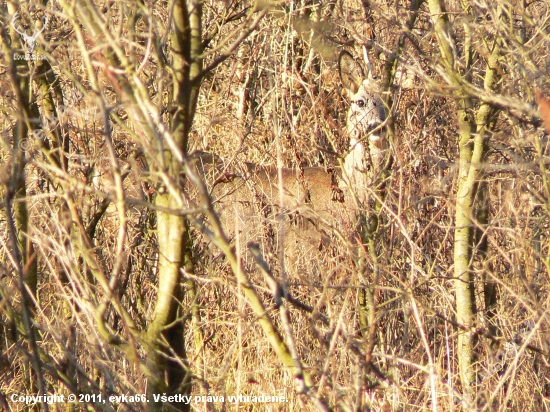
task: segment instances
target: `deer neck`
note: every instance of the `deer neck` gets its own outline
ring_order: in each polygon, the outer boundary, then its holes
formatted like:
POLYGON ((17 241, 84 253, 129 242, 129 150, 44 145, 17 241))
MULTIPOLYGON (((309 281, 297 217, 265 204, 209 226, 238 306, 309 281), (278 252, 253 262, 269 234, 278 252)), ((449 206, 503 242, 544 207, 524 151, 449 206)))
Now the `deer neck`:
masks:
POLYGON ((350 141, 350 151, 344 161, 344 172, 346 175, 346 182, 344 185, 348 189, 352 190, 359 201, 364 202, 367 196, 368 175, 367 171, 368 165, 366 161, 366 149, 364 143, 360 142, 353 136, 350 141))

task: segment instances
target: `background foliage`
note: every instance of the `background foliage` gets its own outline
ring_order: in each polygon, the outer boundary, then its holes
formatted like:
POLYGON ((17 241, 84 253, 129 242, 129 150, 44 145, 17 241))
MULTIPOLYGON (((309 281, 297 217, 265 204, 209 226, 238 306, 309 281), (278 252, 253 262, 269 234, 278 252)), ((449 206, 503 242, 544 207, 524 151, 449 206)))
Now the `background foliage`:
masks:
MULTIPOLYGON (((186 153, 201 150, 216 154, 237 169, 246 161, 266 166, 339 168, 350 146, 345 131, 348 102, 338 79, 337 56, 344 48, 359 57, 367 44, 375 72, 385 87, 393 163, 385 182, 384 199, 373 205, 380 226, 369 247, 343 239, 322 246, 317 254, 299 250, 291 260, 270 244, 271 233, 255 240, 272 272, 296 302, 279 308, 254 258, 237 239, 238 257, 274 324, 311 379, 303 390, 272 348, 231 265, 209 229, 212 221, 200 219, 205 206, 200 199, 188 203, 194 271, 181 271, 182 296, 176 321, 183 325, 184 352, 163 346, 164 356, 187 371, 177 391, 200 395, 285 395, 289 404, 243 404, 197 403, 192 410, 460 410, 550 410, 549 354, 549 227, 548 136, 541 122, 534 90, 550 96, 550 9, 545 1, 446 1, 453 38, 454 69, 461 79, 450 79, 436 38, 432 2, 385 1, 295 1, 275 3, 206 0, 202 3, 203 77, 186 153), (472 388, 466 391, 458 375, 456 335, 465 327, 456 318, 454 238, 459 159, 459 108, 465 98, 492 109, 474 204, 471 269, 474 283, 476 313, 471 331, 475 339, 472 388), (487 64, 496 43, 500 48, 496 63, 498 78, 494 90, 484 88, 487 64), (360 316, 368 317, 366 330, 360 316)), ((0 235, 0 403, 17 411, 23 407, 8 401, 13 393, 146 394, 149 328, 158 294, 159 249, 155 197, 177 179, 153 160, 157 152, 143 124, 161 134, 160 124, 169 129, 175 112, 172 25, 174 3, 162 1, 8 3, 3 5, 0 74, 1 186, 0 235), (17 24, 32 33, 47 14, 50 18, 34 52, 48 57, 45 61, 16 61, 9 56, 24 53, 25 45, 10 23, 15 10, 21 10, 17 24), (77 12, 83 3, 105 24, 95 34, 77 12), (108 60, 111 48, 119 57, 119 67, 108 60), (131 77, 128 90, 118 76, 131 77)), ((142 410, 153 406, 136 403, 87 404, 90 410, 142 410)), ((175 184, 183 199, 194 190, 175 184)))

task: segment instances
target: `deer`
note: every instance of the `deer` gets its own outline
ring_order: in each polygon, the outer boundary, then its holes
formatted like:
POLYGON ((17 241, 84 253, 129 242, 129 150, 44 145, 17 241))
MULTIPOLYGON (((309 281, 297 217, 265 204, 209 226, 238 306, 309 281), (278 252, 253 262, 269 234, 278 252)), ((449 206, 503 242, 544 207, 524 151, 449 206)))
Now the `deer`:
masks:
POLYGON ((249 163, 242 164, 239 172, 229 175, 221 158, 205 152, 198 152, 193 155, 197 174, 215 183, 209 187, 215 210, 219 214, 222 225, 231 237, 240 236, 240 244, 272 237, 277 231, 278 216, 284 215, 284 250, 290 256, 294 255, 298 246, 307 253, 320 250, 330 242, 331 234, 335 228, 344 232, 356 232, 363 207, 368 207, 368 199, 375 175, 379 172, 389 147, 384 128, 387 117, 379 83, 375 77, 365 48, 364 57, 368 71, 366 76, 361 65, 346 51, 341 52, 338 61, 339 75, 350 102, 347 115, 346 134, 350 140, 349 151, 343 161, 343 167, 338 167, 331 171, 321 167, 307 167, 297 170, 284 168, 280 170, 249 163), (220 169, 224 170, 226 176, 221 178, 220 169))

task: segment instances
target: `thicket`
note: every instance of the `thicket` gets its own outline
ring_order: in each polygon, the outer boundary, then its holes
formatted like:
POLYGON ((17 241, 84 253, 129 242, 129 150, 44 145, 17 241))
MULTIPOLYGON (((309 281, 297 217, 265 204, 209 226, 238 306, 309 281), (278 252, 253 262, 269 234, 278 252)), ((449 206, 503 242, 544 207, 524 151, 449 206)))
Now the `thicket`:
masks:
POLYGON ((417 410, 550 410, 549 217, 548 142, 550 111, 543 96, 550 96, 550 9, 546 1, 369 0, 355 1, 131 1, 63 0, 18 2, 9 0, 1 5, 0 98, 0 408, 23 411, 25 405, 11 402, 12 394, 148 395, 150 402, 96 402, 33 406, 45 410, 417 410), (337 59, 343 49, 360 59, 367 49, 389 117, 384 127, 392 155, 364 206, 362 224, 351 238, 322 227, 330 240, 312 251, 295 244, 292 259, 283 248, 277 221, 250 245, 221 225, 210 190, 229 176, 241 173, 244 162, 298 171, 311 166, 339 172, 350 145, 345 126, 349 102, 338 77, 337 59), (288 403, 172 403, 152 400, 158 393, 223 396, 284 395, 288 403), (228 168, 196 176, 191 154, 199 150, 217 155, 228 168))

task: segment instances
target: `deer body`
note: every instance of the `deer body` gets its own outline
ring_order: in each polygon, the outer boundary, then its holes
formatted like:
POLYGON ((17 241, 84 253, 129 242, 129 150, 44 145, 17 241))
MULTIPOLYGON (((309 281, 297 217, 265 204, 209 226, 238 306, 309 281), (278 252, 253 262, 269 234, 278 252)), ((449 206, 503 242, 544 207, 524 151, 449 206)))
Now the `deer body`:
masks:
POLYGON ((198 152, 193 155, 197 174, 205 177, 206 182, 218 182, 209 187, 215 209, 219 215, 224 228, 231 237, 240 236, 240 241, 243 245, 250 241, 259 242, 280 234, 280 217, 284 215, 285 245, 293 241, 300 241, 316 247, 329 238, 324 229, 334 217, 335 209, 342 200, 341 191, 338 187, 336 174, 319 167, 310 167, 299 170, 285 168, 281 169, 281 178, 277 168, 259 166, 253 163, 246 163, 237 170, 232 169, 230 173, 225 169, 225 165, 221 159, 208 153, 198 152))

